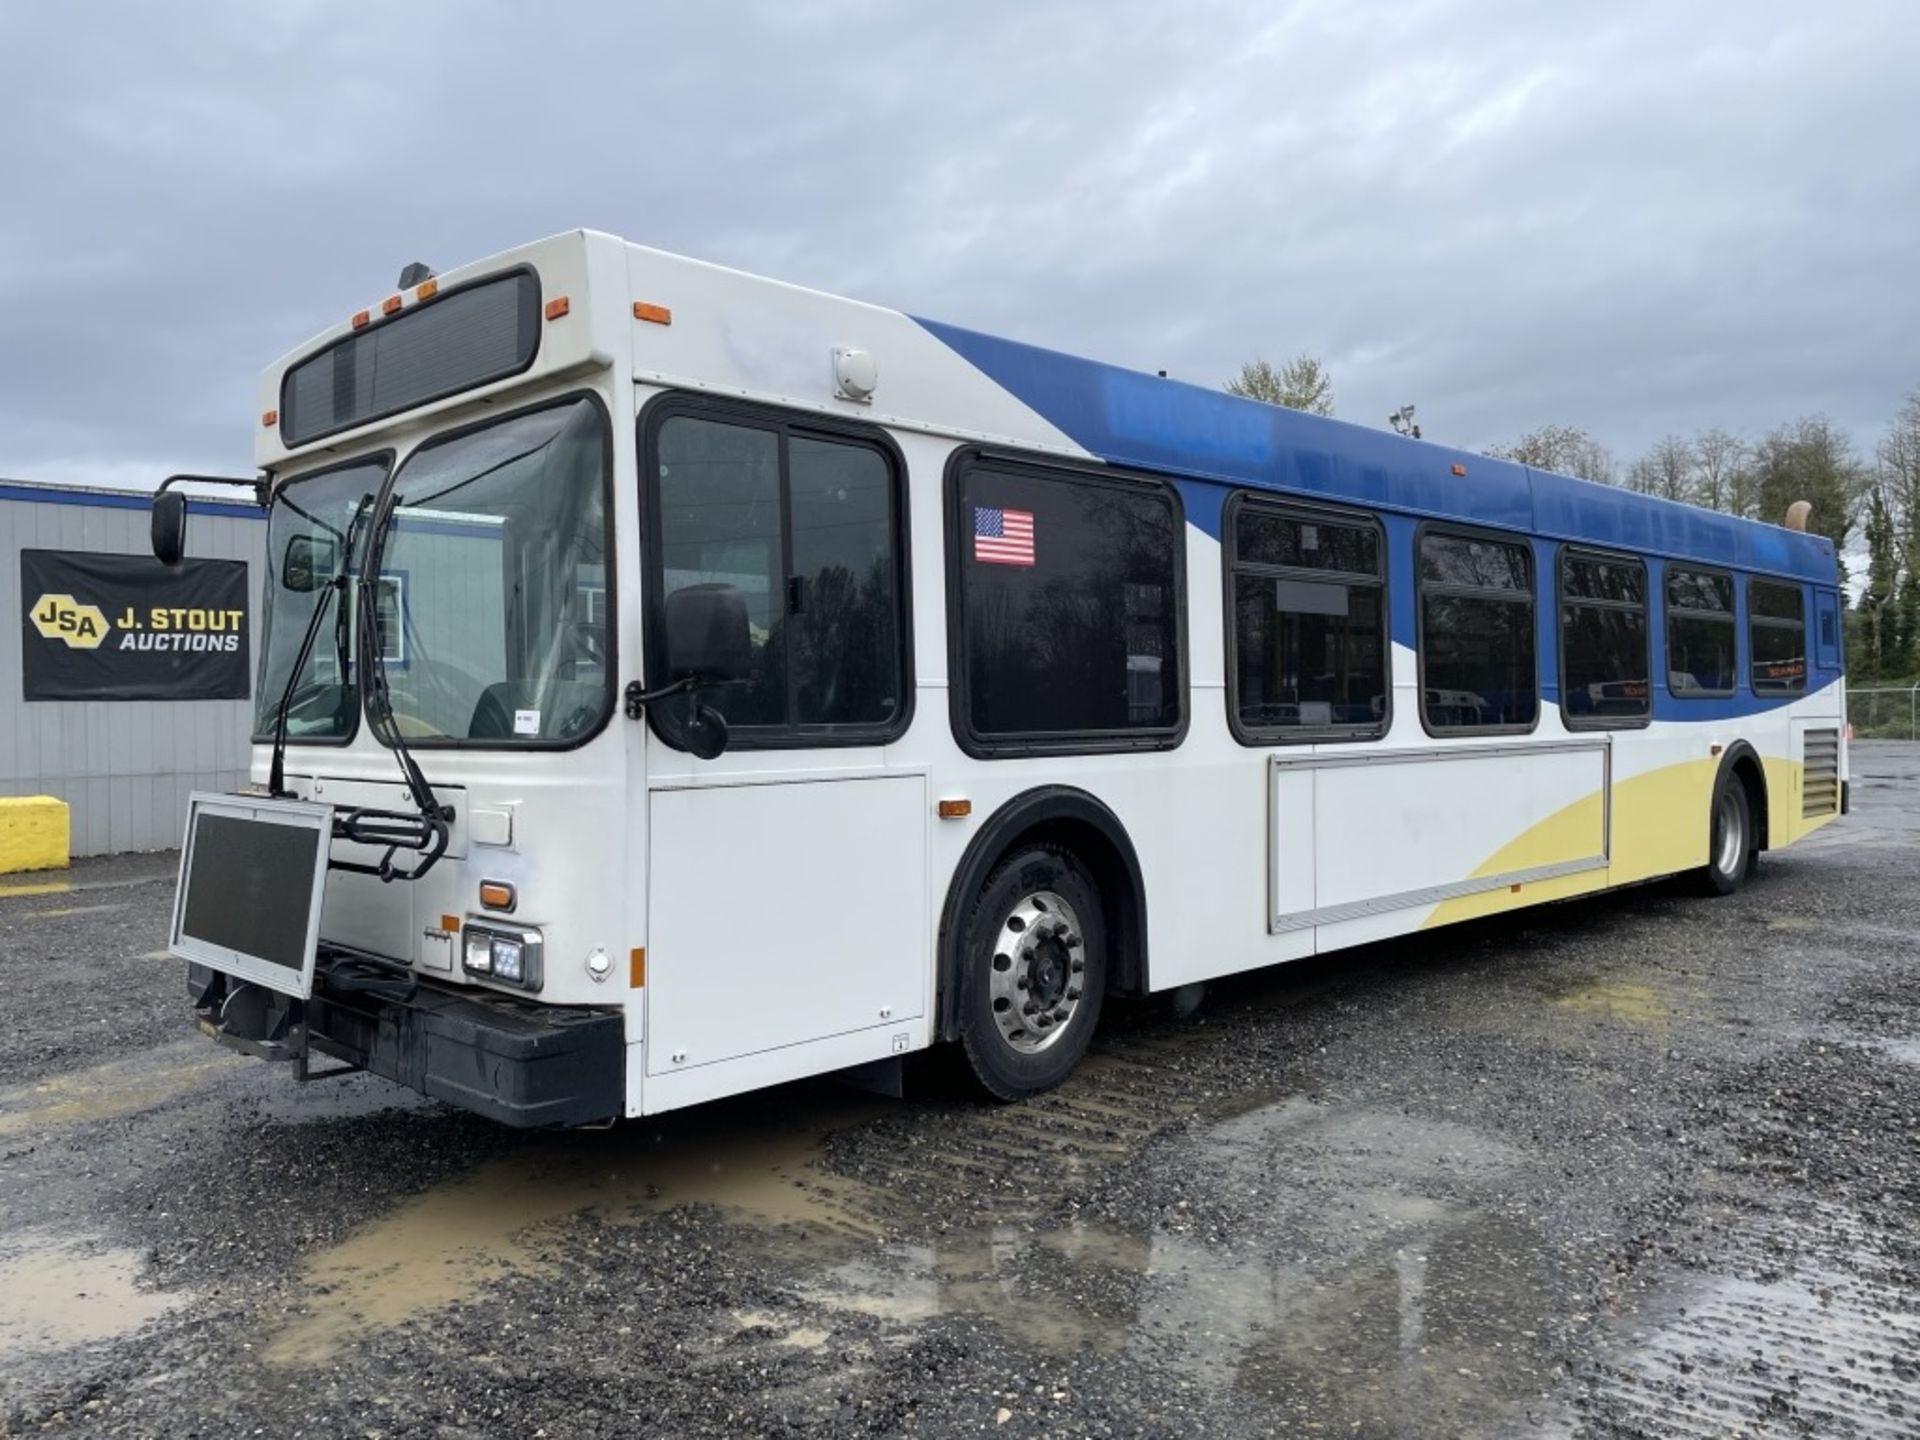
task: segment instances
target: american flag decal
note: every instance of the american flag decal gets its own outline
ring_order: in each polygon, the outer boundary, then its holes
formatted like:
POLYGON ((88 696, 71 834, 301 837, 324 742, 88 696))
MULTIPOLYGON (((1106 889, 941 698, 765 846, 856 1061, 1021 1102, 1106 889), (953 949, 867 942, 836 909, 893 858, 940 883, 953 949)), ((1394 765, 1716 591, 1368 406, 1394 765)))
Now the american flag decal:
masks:
POLYGON ((974 506, 974 557, 977 562, 1031 567, 1035 565, 1034 518, 1031 511, 974 506))

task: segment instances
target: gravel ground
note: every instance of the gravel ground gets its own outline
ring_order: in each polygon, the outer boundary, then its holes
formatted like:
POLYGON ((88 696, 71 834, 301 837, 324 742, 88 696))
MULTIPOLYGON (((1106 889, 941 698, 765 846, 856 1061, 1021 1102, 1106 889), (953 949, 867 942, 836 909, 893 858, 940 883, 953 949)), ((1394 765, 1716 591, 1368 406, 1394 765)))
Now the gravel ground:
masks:
POLYGON ((284 1071, 227 1055, 190 1032, 176 963, 157 958, 172 887, 152 860, 78 866, 72 891, 0 898, 0 1435, 148 1436, 1041 1435, 1082 1436, 1916 1436, 1920 1419, 1920 746, 1858 746, 1854 816, 1769 861, 1740 896, 1707 902, 1665 885, 1556 906, 1221 983, 1183 1020, 1150 1003, 1113 1012, 1086 1067, 1064 1091, 1023 1107, 984 1108, 937 1091, 900 1103, 815 1083, 594 1133, 515 1135, 361 1076, 298 1088, 284 1071))

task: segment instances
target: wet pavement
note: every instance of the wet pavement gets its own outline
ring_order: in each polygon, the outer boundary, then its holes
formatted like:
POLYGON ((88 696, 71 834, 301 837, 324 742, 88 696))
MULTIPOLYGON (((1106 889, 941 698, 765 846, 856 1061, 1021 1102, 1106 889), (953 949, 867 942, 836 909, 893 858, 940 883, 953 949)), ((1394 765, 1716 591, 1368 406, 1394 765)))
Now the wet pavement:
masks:
POLYGON ((1855 749, 1855 815, 1775 858, 1740 896, 1709 902, 1670 884, 1575 902, 1239 978, 1178 1019, 1157 1002, 1112 1010, 1092 1057, 1065 1090, 1025 1106, 985 1108, 935 1087, 902 1103, 819 1082, 596 1132, 517 1135, 362 1076, 299 1087, 284 1070, 221 1053, 190 1030, 177 963, 160 956, 172 890, 164 858, 85 864, 60 881, 0 879, 0 1436, 1027 1435, 1100 1436, 1915 1436, 1920 1419, 1920 745, 1874 744, 1855 749))

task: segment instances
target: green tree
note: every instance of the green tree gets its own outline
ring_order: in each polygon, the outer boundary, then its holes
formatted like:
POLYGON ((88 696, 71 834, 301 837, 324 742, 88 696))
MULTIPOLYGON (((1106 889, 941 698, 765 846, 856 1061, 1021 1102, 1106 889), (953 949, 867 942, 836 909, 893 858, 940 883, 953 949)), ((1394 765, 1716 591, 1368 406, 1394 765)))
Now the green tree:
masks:
POLYGON ((1333 413, 1333 389, 1331 375, 1321 361, 1309 355, 1303 354, 1277 368, 1262 358, 1246 362, 1237 377, 1227 381, 1223 387, 1232 394, 1327 417, 1333 413))
POLYGON ((1617 468, 1611 453, 1583 429, 1564 425, 1546 425, 1529 432, 1510 445, 1492 448, 1489 454, 1533 467, 1607 484, 1617 483, 1617 468))
POLYGON ((1854 454, 1851 441, 1823 416, 1811 416, 1777 428, 1756 446, 1753 463, 1753 495, 1758 519, 1780 524, 1795 501, 1807 500, 1813 509, 1808 528, 1831 539, 1837 553, 1844 553, 1866 485, 1867 471, 1854 454))
POLYGON ((1856 605, 1862 620, 1857 632, 1860 649, 1857 668, 1864 679, 1885 674, 1889 651, 1900 649, 1895 601, 1899 586, 1898 536, 1884 488, 1876 484, 1867 491, 1863 527, 1868 549, 1867 575, 1856 605))

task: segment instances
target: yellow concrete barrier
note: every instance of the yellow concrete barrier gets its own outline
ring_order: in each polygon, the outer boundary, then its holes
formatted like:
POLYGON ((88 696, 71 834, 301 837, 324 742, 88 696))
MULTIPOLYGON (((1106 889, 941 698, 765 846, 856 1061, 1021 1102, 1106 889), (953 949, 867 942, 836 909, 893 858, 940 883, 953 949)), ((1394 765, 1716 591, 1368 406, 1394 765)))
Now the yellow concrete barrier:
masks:
POLYGON ((28 796, 24 797, 0 797, 0 874, 67 868, 70 857, 70 810, 66 803, 52 796, 28 796))

